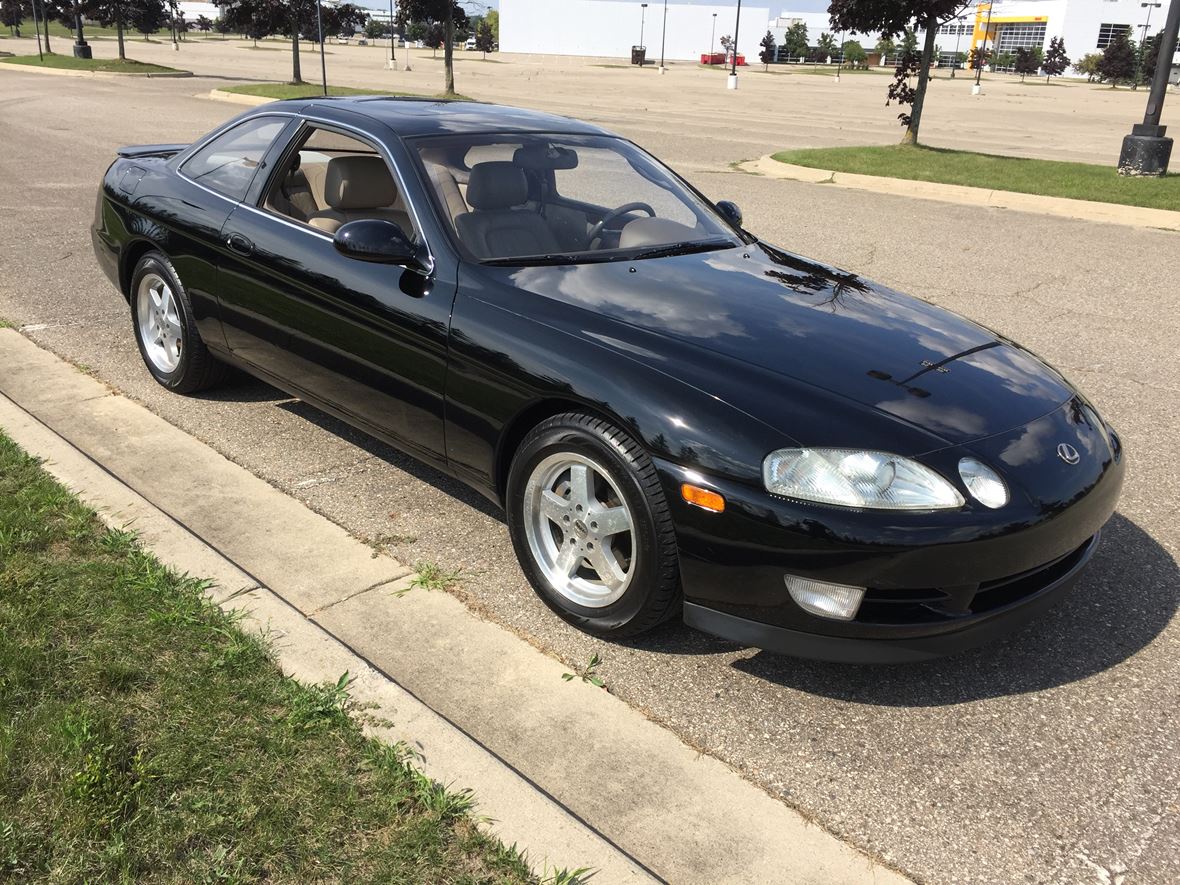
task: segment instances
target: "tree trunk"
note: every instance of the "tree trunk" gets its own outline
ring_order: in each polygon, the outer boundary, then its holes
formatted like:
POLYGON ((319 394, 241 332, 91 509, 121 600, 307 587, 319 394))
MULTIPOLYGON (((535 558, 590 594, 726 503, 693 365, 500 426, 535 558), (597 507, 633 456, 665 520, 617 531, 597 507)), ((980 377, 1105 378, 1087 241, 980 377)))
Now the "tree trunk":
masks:
POLYGON ((115 8, 118 48, 118 56, 120 60, 126 60, 124 37, 124 28, 122 14, 122 2, 117 2, 115 8))
POLYGON ((453 4, 448 1, 444 30, 444 56, 445 78, 445 95, 455 95, 453 60, 454 27, 453 14, 453 4))
POLYGON ((298 85, 303 83, 301 76, 300 54, 298 21, 296 16, 292 14, 292 68, 293 72, 292 83, 298 85))
POLYGON ((932 15, 927 18, 925 25, 925 39, 920 62, 915 98, 912 108, 910 122, 902 139, 902 144, 918 145, 920 122, 929 79, 929 67, 932 60, 937 30, 937 17, 932 15))
POLYGON ((52 54, 49 41, 49 36, 48 19, 43 12, 42 21, 44 29, 45 45, 45 53, 52 54))

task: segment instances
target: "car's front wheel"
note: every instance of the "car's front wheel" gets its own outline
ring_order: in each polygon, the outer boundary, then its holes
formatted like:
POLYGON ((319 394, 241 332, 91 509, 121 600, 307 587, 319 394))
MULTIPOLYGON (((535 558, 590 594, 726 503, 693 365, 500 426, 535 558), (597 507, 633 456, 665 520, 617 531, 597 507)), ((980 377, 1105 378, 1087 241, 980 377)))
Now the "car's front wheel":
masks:
POLYGON ((145 364, 153 376, 161 385, 177 393, 192 393, 212 386, 222 380, 228 368, 210 353, 201 338, 194 321, 190 300, 172 265, 161 252, 149 252, 140 259, 132 276, 130 305, 136 340, 145 364))
POLYGON ((587 415, 568 413, 548 419, 528 433, 515 456, 508 476, 507 499, 508 522, 516 554, 534 589, 553 610, 580 628, 599 635, 621 637, 641 633, 676 615, 680 601, 678 560, 673 522, 654 467, 640 445, 608 422, 587 415))

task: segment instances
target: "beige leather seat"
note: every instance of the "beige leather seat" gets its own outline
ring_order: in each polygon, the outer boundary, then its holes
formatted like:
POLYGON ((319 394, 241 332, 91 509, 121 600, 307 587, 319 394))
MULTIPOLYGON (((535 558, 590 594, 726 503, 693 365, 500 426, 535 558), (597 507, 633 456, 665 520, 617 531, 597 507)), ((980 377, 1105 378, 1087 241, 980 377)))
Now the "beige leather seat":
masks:
POLYGON ((540 214, 524 206, 528 201, 528 183, 523 169, 507 161, 487 161, 472 167, 465 201, 475 210, 459 216, 454 221, 460 239, 478 259, 526 256, 551 253, 559 250, 558 240, 540 214))
POLYGON ((397 187, 383 159, 376 156, 356 155, 332 158, 327 165, 324 184, 324 200, 329 208, 317 212, 307 219, 309 224, 328 233, 335 233, 338 228, 347 222, 365 219, 382 219, 397 223, 408 236, 414 235, 408 212, 395 207, 398 201, 397 187))

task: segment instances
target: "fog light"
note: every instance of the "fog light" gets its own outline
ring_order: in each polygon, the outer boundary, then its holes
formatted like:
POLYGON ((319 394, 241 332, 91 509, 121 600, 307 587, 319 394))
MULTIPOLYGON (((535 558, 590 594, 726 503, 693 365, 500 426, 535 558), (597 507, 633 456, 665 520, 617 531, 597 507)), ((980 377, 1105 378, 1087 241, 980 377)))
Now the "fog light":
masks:
POLYGON ((851 620, 855 617, 865 593, 864 588, 855 587, 819 581, 790 575, 784 577, 786 586, 793 600, 807 612, 822 617, 839 620, 851 620))

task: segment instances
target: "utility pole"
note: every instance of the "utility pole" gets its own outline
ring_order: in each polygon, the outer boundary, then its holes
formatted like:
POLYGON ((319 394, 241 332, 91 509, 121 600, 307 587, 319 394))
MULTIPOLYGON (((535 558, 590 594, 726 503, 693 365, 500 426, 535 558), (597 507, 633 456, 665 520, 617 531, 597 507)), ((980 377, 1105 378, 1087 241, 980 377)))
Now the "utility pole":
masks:
POLYGON ((956 69, 958 65, 958 58, 961 36, 962 26, 965 20, 965 16, 959 16, 954 19, 956 23, 956 36, 955 57, 952 62, 950 78, 954 79, 956 75, 956 69))
MULTIPOLYGON (((738 45, 738 39, 740 26, 741 0, 738 0, 736 12, 733 45, 733 52, 731 72, 727 79, 727 88, 735 91, 738 87, 737 67, 738 45)), ((1176 1, 1180 6, 1180 0, 1176 1)))
POLYGON ((39 21, 38 20, 36 0, 31 0, 31 4, 34 21, 35 30, 37 38, 38 52, 39 58, 43 63, 44 57, 42 47, 39 21))
POLYGON ((981 94, 981 76, 987 48, 987 42, 990 31, 990 23, 991 19, 993 2, 988 4, 988 10, 982 46, 982 51, 977 50, 976 55, 976 76, 975 83, 972 88, 972 95, 977 95, 981 94))
POLYGON ((663 19, 661 41, 661 53, 659 73, 664 74, 666 70, 665 63, 666 30, 667 10, 667 0, 664 0, 663 19))
POLYGON ((324 51, 324 38, 322 22, 322 6, 320 0, 316 1, 318 38, 320 45, 321 67, 323 95, 328 96, 328 88, 326 78, 326 63, 324 51))
POLYGON ((1173 58, 1180 34, 1180 0, 1172 0, 1164 28, 1155 72, 1142 124, 1134 124, 1131 134, 1124 137, 1117 170, 1123 175, 1150 176, 1164 176, 1167 172, 1174 139, 1165 137, 1166 127, 1159 125, 1173 58))

